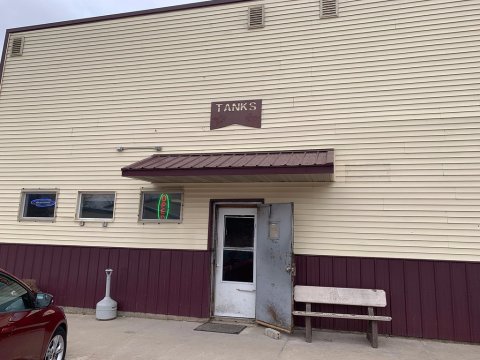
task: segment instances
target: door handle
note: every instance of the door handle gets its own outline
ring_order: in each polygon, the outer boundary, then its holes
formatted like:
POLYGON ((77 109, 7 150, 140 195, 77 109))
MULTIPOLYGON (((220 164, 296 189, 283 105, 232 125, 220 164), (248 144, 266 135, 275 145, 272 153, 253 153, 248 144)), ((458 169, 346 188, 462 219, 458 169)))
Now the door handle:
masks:
POLYGON ((243 292, 256 292, 256 290, 255 289, 251 290, 241 289, 238 288, 235 290, 243 292))
POLYGON ((8 326, 1 329, 1 334, 10 334, 14 332, 15 328, 14 326, 8 326))
POLYGON ((292 265, 288 266, 285 269, 286 272, 291 273, 291 275, 295 276, 296 274, 296 270, 295 266, 290 266, 292 265))

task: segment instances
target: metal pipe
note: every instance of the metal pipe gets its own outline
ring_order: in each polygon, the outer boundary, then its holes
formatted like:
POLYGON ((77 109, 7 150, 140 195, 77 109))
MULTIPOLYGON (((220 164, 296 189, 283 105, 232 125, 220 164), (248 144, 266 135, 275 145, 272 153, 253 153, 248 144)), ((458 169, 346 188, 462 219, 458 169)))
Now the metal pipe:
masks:
POLYGON ((116 149, 117 152, 122 152, 126 150, 150 150, 161 151, 162 149, 162 147, 157 145, 154 145, 150 146, 130 146, 126 147, 122 146, 118 146, 116 149))
POLYGON ((112 269, 106 269, 105 271, 107 276, 106 283, 106 293, 105 297, 109 298, 110 297, 111 279, 111 275, 113 271, 112 269))

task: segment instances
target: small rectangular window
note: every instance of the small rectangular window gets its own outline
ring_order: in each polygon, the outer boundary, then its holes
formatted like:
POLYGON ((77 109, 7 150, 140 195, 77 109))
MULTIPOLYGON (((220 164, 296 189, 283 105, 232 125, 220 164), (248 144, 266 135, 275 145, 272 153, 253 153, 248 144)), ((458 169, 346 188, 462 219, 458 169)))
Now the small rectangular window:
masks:
POLYGON ((24 190, 22 191, 19 215, 19 221, 27 220, 36 221, 52 221, 56 218, 57 198, 57 190, 24 190))
POLYGON ((80 192, 79 197, 77 213, 77 220, 86 221, 111 221, 114 217, 115 202, 116 194, 113 192, 80 192))
POLYGON ((170 192, 141 192, 141 200, 139 221, 144 222, 181 222, 182 216, 183 194, 180 192, 168 191, 170 192))

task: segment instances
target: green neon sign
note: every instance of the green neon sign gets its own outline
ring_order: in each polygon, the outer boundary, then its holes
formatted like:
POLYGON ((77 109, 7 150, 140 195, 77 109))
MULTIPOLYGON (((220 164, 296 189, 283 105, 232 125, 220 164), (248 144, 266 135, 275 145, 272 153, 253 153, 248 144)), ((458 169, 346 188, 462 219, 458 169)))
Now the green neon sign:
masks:
POLYGON ((159 197, 157 207, 157 218, 161 220, 165 220, 169 218, 170 210, 170 196, 165 193, 161 193, 159 197))

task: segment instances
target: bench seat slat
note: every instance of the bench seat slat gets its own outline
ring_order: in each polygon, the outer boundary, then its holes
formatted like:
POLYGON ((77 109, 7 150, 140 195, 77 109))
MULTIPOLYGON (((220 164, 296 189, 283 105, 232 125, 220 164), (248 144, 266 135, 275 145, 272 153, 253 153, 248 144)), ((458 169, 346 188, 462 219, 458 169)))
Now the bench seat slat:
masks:
POLYGON ((317 312, 297 311, 293 311, 293 315, 313 317, 333 318, 344 319, 366 320, 383 321, 391 321, 392 319, 391 317, 383 316, 375 316, 356 314, 345 314, 329 313, 317 312))
POLYGON ((318 303, 338 305, 360 306, 373 307, 386 307, 386 292, 382 290, 346 288, 323 287, 311 286, 303 286, 297 285, 294 289, 294 299, 296 302, 313 303, 318 303))

